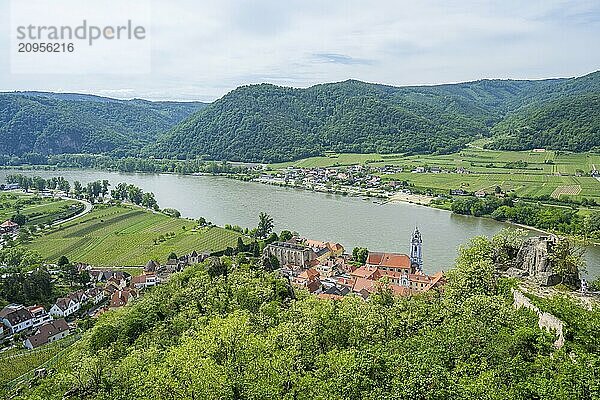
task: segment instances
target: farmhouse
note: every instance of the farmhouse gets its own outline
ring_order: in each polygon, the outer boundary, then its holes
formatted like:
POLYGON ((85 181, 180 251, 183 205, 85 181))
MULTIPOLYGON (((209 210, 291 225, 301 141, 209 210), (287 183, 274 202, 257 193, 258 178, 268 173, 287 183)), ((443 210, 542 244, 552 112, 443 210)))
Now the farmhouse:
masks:
POLYGON ((0 224, 0 234, 8 234, 17 233, 19 228, 19 225, 10 220, 8 220, 0 224))
POLYGON ((0 320, 7 329, 8 334, 14 334, 33 327, 34 317, 28 309, 22 305, 16 304, 10 304, 2 309, 0 312, 0 320))
POLYGON ((70 329, 64 318, 61 318, 56 320, 46 323, 38 328, 35 333, 23 341, 23 344, 26 348, 31 349, 50 343, 63 338, 70 334, 70 329))

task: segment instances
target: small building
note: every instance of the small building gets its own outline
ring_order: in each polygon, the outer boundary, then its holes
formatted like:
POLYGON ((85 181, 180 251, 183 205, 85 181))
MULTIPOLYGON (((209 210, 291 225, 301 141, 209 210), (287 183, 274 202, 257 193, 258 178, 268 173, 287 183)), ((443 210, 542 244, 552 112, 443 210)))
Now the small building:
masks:
POLYGON ((49 313, 54 317, 61 318, 67 317, 73 314, 79 310, 81 305, 77 300, 75 296, 68 296, 66 297, 58 298, 55 303, 50 309, 49 313))
POLYGON ((155 286, 159 283, 158 279, 155 274, 151 273, 147 273, 149 274, 144 274, 137 276, 132 277, 130 283, 130 287, 131 287, 137 290, 141 290, 150 287, 155 286))
POLYGON ((0 320, 6 328, 8 334, 14 334, 33 327, 34 319, 30 311, 22 305, 16 304, 10 304, 2 309, 0 312, 0 320))
POLYGON ((64 318, 61 318, 56 320, 46 323, 37 328, 34 334, 26 338, 23 342, 24 347, 31 349, 50 343, 63 338, 70 334, 70 329, 64 318))
POLYGON ((118 308, 123 306, 127 304, 134 299, 138 297, 138 293, 135 289, 127 288, 127 287, 123 289, 115 291, 111 297, 110 304, 110 308, 118 308))
POLYGON ((311 293, 313 293, 320 289, 321 283, 319 277, 319 272, 314 268, 309 268, 301 273, 296 277, 292 278, 292 285, 299 288, 305 288, 311 293))
POLYGON ((39 305, 34 306, 27 307, 27 308, 31 314, 33 319, 32 327, 37 327, 49 322, 52 321, 52 317, 46 311, 43 306, 39 305))
POLYGON ((19 225, 10 220, 8 220, 0 224, 0 234, 8 234, 17 233, 19 229, 19 225))

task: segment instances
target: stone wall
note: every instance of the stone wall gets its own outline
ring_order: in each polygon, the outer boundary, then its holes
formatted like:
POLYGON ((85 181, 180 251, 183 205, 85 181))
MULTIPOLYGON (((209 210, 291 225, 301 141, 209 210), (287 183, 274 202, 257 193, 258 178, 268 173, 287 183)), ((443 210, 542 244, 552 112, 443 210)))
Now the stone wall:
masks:
POLYGON ((550 313, 542 312, 537 306, 533 305, 529 299, 522 292, 512 289, 515 308, 519 308, 524 307, 533 311, 538 315, 538 324, 539 328, 555 334, 557 338, 553 345, 557 348, 561 348, 564 344, 564 338, 563 331, 564 323, 559 319, 550 313))

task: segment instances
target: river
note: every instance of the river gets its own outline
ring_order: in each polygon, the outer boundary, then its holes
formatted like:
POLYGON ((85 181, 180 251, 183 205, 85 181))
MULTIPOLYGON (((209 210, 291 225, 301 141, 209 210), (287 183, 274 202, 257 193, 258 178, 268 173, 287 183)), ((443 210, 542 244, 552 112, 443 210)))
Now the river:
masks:
MULTIPOLYGON (((492 235, 509 225, 489 219, 456 215, 444 210, 404 203, 374 204, 372 200, 313 192, 290 188, 285 188, 251 182, 247 183, 219 176, 193 176, 189 175, 122 173, 91 170, 29 171, 0 170, 0 181, 4 181, 6 175, 15 172, 47 178, 54 176, 63 176, 71 182, 78 180, 84 184, 91 181, 107 179, 113 187, 120 182, 127 182, 154 193, 160 206, 178 209, 184 217, 197 218, 201 216, 218 225, 230 224, 245 227, 256 227, 259 212, 266 212, 274 218, 275 230, 289 229, 309 238, 339 242, 349 251, 356 246, 362 246, 374 250, 408 253, 411 232, 418 226, 423 238, 424 270, 429 273, 450 268, 456 258, 458 246, 476 235, 492 235)), ((600 276, 600 246, 591 246, 586 253, 588 277, 600 276)))

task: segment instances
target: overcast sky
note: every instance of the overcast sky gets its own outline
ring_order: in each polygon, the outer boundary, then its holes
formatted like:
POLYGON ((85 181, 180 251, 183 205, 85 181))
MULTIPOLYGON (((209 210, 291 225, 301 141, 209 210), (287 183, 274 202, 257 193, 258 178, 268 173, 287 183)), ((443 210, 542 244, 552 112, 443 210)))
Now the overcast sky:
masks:
POLYGON ((9 51, 9 0, 0 0, 0 83, 0 90, 42 90, 93 93, 110 97, 210 101, 241 85, 266 82, 303 88, 318 83, 352 79, 396 85, 433 84, 491 78, 530 79, 579 76, 600 69, 600 0, 582 1, 480 1, 318 0, 237 0, 152 0, 152 55, 151 74, 83 75, 78 74, 24 75, 10 74, 9 51))

